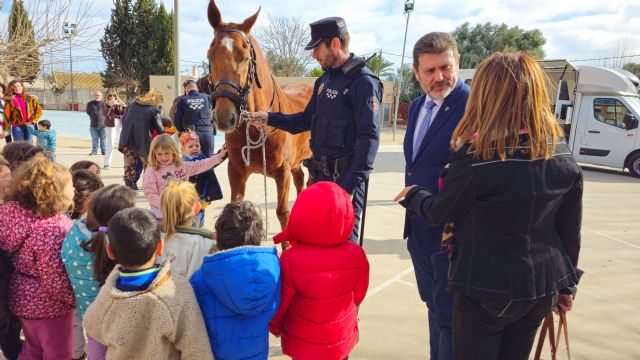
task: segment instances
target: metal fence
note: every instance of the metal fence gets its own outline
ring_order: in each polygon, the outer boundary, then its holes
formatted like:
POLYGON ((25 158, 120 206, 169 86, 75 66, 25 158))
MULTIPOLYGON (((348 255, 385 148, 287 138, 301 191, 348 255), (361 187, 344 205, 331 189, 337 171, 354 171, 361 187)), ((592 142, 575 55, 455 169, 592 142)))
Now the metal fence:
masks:
MULTIPOLYGON (((61 94, 56 94, 49 89, 33 89, 29 89, 29 93, 37 97, 39 102, 43 107, 44 109, 55 110, 72 110, 71 104, 72 100, 71 91, 68 89, 61 94)), ((73 94, 75 104, 74 111, 80 111, 84 112, 86 109, 86 104, 94 99, 92 93, 96 90, 80 89, 74 89, 73 94)), ((105 92, 103 89, 95 89, 100 91, 105 92)))

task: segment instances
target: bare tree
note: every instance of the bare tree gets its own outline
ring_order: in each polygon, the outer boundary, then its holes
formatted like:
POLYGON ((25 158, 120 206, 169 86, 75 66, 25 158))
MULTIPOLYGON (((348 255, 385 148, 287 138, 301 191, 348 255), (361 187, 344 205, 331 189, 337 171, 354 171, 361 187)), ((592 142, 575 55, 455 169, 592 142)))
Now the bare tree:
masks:
POLYGON ((41 56, 43 66, 60 63, 67 61, 69 47, 77 48, 87 46, 94 34, 99 30, 97 26, 90 24, 88 14, 90 4, 81 0, 77 1, 69 0, 53 0, 49 1, 31 0, 13 0, 21 1, 28 14, 33 30, 33 37, 25 31, 19 31, 9 38, 9 22, 4 19, 0 22, 0 81, 7 82, 13 78, 15 72, 22 67, 28 68, 33 66, 33 54, 37 52, 41 56), (69 33, 64 32, 64 21, 77 25, 76 30, 69 33))
POLYGON ((314 62, 309 51, 304 49, 310 38, 308 25, 299 18, 270 17, 268 26, 260 28, 256 31, 256 36, 275 75, 289 77, 304 76, 307 71, 307 67, 314 62))

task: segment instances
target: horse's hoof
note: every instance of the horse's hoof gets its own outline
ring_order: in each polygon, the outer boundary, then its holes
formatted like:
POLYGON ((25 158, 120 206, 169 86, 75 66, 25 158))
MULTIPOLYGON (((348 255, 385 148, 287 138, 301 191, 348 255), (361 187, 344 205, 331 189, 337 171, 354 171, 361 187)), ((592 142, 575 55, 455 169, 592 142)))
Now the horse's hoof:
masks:
POLYGON ((281 243, 281 248, 283 252, 291 247, 290 243, 287 241, 285 241, 281 243))

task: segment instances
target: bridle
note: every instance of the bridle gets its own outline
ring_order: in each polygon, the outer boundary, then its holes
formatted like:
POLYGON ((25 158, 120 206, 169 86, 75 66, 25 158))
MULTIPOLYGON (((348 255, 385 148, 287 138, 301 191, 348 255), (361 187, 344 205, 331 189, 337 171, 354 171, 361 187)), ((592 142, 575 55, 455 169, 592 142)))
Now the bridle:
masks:
MULTIPOLYGON (((246 111, 247 103, 247 97, 255 81, 258 88, 262 88, 257 75, 256 54, 254 46, 250 38, 242 31, 234 29, 220 29, 215 32, 223 32, 236 33, 241 35, 246 40, 249 45, 251 58, 248 71, 246 83, 244 87, 242 87, 234 81, 226 79, 221 79, 217 81, 212 85, 212 75, 210 70, 209 81, 209 88, 212 100, 215 107, 215 100, 220 97, 224 97, 232 101, 240 111, 240 113, 246 111), (235 89, 237 93, 224 89, 217 89, 221 85, 228 85, 235 89)), ((210 59, 209 61, 209 69, 211 68, 210 59)))

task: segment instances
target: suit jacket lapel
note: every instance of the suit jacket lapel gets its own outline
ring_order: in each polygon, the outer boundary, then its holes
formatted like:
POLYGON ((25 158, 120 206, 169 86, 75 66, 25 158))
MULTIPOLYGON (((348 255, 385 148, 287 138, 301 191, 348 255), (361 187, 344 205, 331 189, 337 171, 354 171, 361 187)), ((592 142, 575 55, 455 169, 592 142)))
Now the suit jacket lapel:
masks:
POLYGON ((420 154, 424 151, 428 144, 435 136, 443 125, 448 121, 451 115, 454 112, 452 108, 461 92, 462 88, 462 83, 459 81, 454 89, 450 95, 446 97, 437 113, 437 114, 427 131, 418 150, 418 154, 414 157, 417 159, 420 154))

